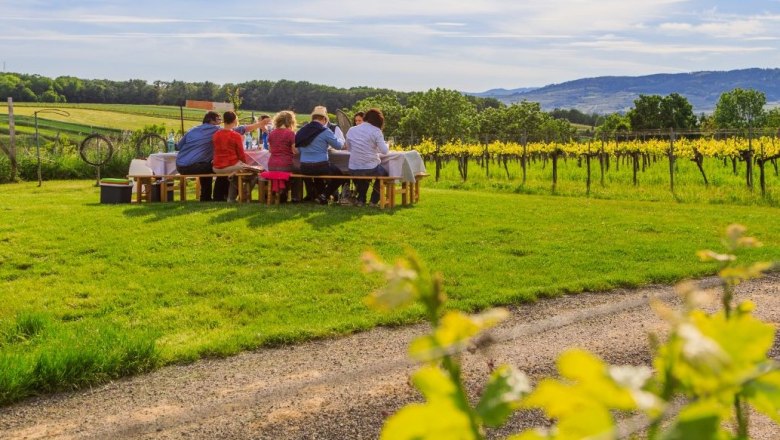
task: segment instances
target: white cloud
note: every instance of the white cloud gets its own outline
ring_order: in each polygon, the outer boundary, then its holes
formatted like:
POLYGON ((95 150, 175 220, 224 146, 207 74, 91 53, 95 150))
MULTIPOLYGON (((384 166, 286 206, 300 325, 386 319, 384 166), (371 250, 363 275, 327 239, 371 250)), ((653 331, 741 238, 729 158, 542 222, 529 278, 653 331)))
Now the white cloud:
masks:
POLYGON ((77 23, 104 24, 160 24, 183 23, 195 23, 204 22, 207 20, 195 19, 163 18, 153 17, 125 16, 97 15, 89 15, 70 17, 46 16, 37 15, 33 16, 11 16, 2 18, 13 21, 54 22, 77 23))
POLYGON ((764 21, 757 19, 741 19, 737 20, 729 21, 707 22, 698 24, 684 23, 661 23, 658 28, 662 31, 671 31, 679 34, 684 33, 695 33, 700 34, 714 38, 742 38, 752 36, 766 34, 768 30, 764 21))
POLYGON ((721 45, 709 44, 669 44, 647 43, 633 40, 618 38, 605 38, 594 41, 570 43, 572 47, 580 48, 593 49, 601 51, 622 52, 647 55, 647 54, 660 55, 689 54, 720 54, 737 53, 777 51, 777 48, 769 46, 721 45))
POLYGON ((342 86, 367 85, 412 90, 441 86, 476 91, 494 87, 538 86, 588 76, 611 75, 636 75, 667 71, 713 70, 759 66, 777 59, 780 23, 779 3, 750 0, 737 6, 724 0, 547 0, 543 2, 512 2, 497 0, 469 2, 402 0, 383 2, 311 0, 296 4, 295 10, 267 7, 269 3, 240 0, 229 9, 202 9, 177 0, 123 2, 94 0, 1 2, 0 51, 10 66, 25 66, 32 73, 74 74, 73 69, 82 69, 85 77, 166 79, 170 77, 194 81, 237 82, 252 79, 297 79, 342 86), (239 60, 226 70, 220 58, 203 54, 219 54, 239 60))

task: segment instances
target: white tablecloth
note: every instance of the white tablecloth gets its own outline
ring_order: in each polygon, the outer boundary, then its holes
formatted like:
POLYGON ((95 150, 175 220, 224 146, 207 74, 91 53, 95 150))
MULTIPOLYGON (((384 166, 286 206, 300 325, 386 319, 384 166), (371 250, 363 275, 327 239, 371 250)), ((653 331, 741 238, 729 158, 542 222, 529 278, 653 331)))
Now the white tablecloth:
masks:
POLYGON ((268 170, 268 163, 270 156, 270 151, 263 149, 258 149, 254 150, 248 150, 244 152, 249 160, 249 165, 259 165, 263 167, 263 169, 268 170))
POLYGON ((148 156, 147 161, 147 166, 151 168, 155 175, 169 175, 176 174, 176 162, 177 152, 172 152, 170 153, 155 153, 148 156))
MULTIPOLYGON (((415 176, 420 173, 425 173, 426 169, 419 153, 415 150, 409 151, 391 151, 387 154, 380 154, 379 157, 382 165, 388 172, 388 176, 397 177, 404 182, 415 182, 415 176)), ((329 159, 330 163, 340 169, 344 174, 348 174, 349 170, 349 159, 350 155, 349 151, 331 150, 329 153, 329 159)))
MULTIPOLYGON (((388 172, 389 176, 397 177, 404 182, 414 182, 417 174, 427 172, 421 157, 416 150, 410 151, 393 151, 385 155, 379 155, 382 165, 388 172)), ((176 152, 172 153, 156 153, 149 156, 146 163, 153 171, 155 175, 176 174, 176 152)), ((329 161, 346 175, 349 171, 349 151, 329 150, 329 161)), ((268 170, 268 161, 270 157, 270 151, 262 149, 245 151, 251 165, 259 165, 268 170)), ((294 166, 299 167, 298 159, 296 156, 294 166)))

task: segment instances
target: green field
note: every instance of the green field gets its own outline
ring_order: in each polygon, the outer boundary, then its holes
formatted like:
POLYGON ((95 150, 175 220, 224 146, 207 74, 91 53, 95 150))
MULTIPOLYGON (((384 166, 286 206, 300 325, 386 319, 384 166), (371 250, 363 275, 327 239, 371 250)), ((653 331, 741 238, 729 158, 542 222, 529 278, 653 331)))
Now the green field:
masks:
MULTIPOLYGON (((71 116, 63 116, 51 113, 39 113, 39 125, 46 124, 58 124, 53 128, 77 134, 83 131, 85 127, 89 129, 88 133, 95 131, 101 132, 110 131, 132 131, 141 129, 149 125, 161 125, 166 127, 166 131, 173 130, 177 131, 181 130, 180 108, 173 106, 109 104, 68 104, 14 103, 14 112, 22 132, 34 132, 24 127, 33 127, 32 120, 33 113, 41 109, 54 108, 65 110, 71 116)), ((184 108, 184 127, 185 131, 201 123, 205 110, 184 108)), ((241 110, 242 121, 250 117, 253 111, 256 117, 265 114, 273 116, 276 112, 264 111, 241 110)), ((5 127, 7 132, 8 114, 7 106, 0 106, 0 127, 5 127)), ((298 115, 299 124, 308 120, 308 114, 298 115)))
POLYGON ((84 386, 170 363, 231 354, 243 350, 365 330, 376 325, 397 325, 420 320, 420 308, 383 316, 368 309, 361 300, 384 281, 362 273, 358 256, 369 248, 390 261, 413 248, 430 267, 443 273, 450 306, 470 311, 495 304, 512 304, 557 295, 676 280, 713 273, 714 266, 697 262, 693 252, 701 248, 719 248, 719 236, 729 222, 743 223, 767 246, 749 251, 746 260, 777 259, 780 254, 780 224, 776 207, 606 200, 423 188, 421 204, 386 212, 367 208, 296 205, 273 207, 188 203, 107 206, 98 204, 99 194, 92 181, 58 181, 37 188, 34 183, 0 185, 0 243, 0 402, 10 402, 30 394, 84 386))

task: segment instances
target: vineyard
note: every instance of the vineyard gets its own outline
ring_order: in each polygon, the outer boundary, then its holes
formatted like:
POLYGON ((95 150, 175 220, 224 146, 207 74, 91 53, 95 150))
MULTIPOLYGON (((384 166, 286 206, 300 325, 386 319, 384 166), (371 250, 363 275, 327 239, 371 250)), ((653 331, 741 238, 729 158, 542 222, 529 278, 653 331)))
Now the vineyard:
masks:
POLYGON ((643 138, 637 134, 601 140, 597 139, 561 143, 549 142, 502 142, 482 143, 452 142, 440 144, 427 140, 404 148, 417 150, 425 160, 437 181, 441 179, 443 170, 452 162, 457 163, 458 177, 464 182, 469 181, 469 164, 474 161, 481 169, 481 173, 491 179, 501 178, 495 174, 496 168, 509 180, 514 180, 519 170, 521 182, 525 185, 531 166, 548 170, 551 187, 554 192, 560 182, 562 167, 573 161, 578 169, 584 169, 582 174, 588 194, 595 180, 603 186, 609 173, 629 169, 631 176, 631 185, 638 186, 644 173, 652 171, 654 183, 658 181, 659 168, 664 167, 668 189, 674 193, 676 179, 682 168, 691 163, 696 166, 701 186, 723 183, 715 178, 726 168, 730 174, 743 177, 745 187, 752 189, 757 186, 765 197, 770 191, 769 183, 778 183, 778 160, 780 156, 780 140, 773 136, 747 137, 720 135, 676 137, 672 135, 665 138, 657 136, 643 138))

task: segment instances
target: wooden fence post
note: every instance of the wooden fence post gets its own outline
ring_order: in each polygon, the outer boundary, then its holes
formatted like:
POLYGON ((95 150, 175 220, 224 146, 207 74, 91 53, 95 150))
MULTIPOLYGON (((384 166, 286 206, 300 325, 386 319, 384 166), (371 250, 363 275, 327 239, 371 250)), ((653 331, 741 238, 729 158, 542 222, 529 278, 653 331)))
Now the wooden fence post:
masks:
POLYGON ((15 132, 15 125, 13 103, 13 98, 9 97, 7 98, 8 106, 9 128, 9 146, 6 152, 9 157, 9 159, 11 166, 11 173, 10 180, 15 181, 17 177, 18 169, 15 132))
POLYGON ((674 129, 670 129, 670 144, 668 152, 669 163, 670 181, 670 189, 673 195, 674 193, 674 163, 675 159, 674 152, 674 146, 675 136, 674 129))

